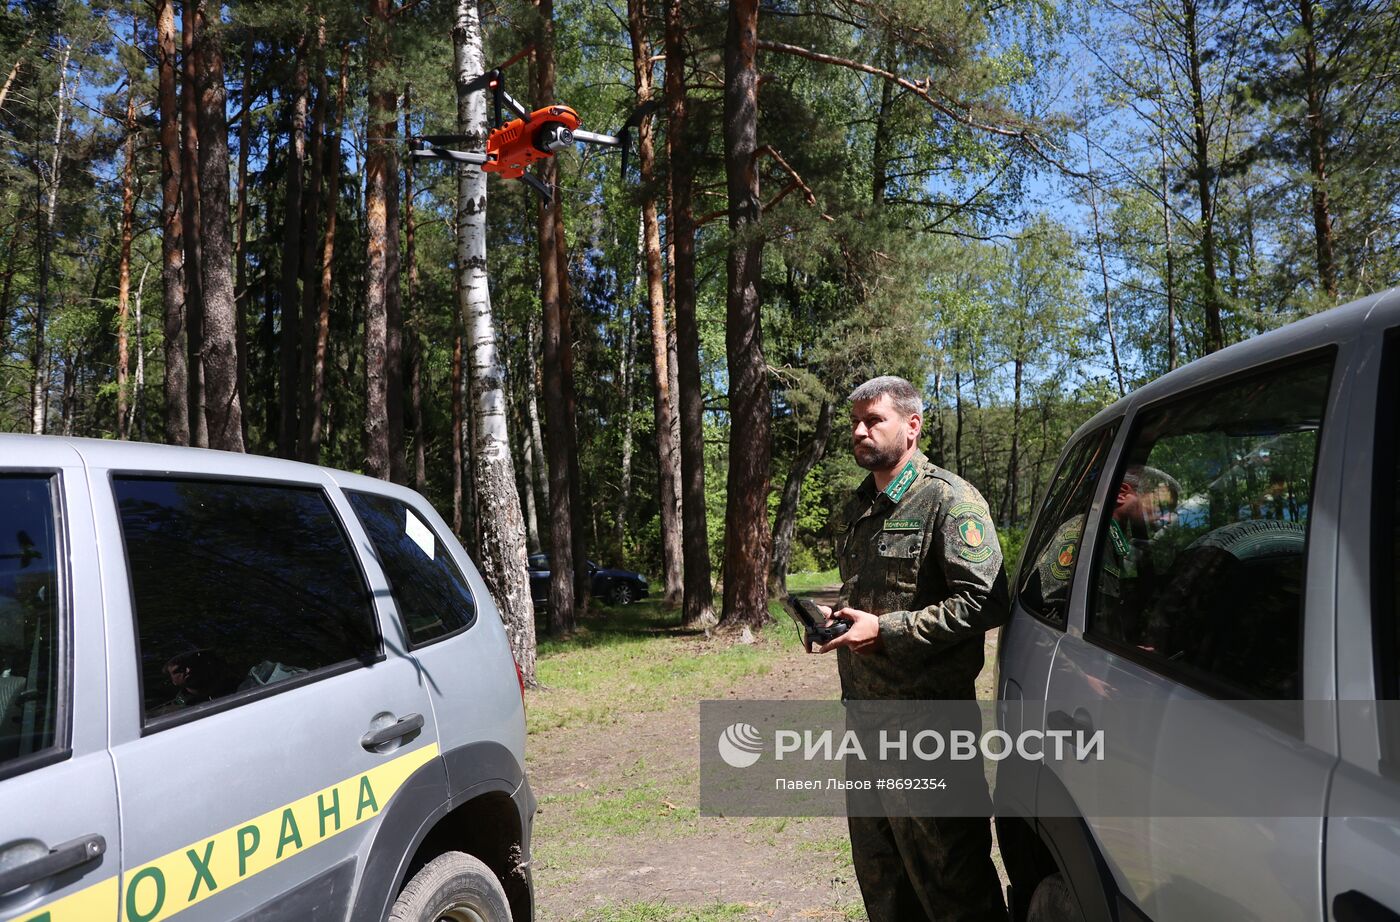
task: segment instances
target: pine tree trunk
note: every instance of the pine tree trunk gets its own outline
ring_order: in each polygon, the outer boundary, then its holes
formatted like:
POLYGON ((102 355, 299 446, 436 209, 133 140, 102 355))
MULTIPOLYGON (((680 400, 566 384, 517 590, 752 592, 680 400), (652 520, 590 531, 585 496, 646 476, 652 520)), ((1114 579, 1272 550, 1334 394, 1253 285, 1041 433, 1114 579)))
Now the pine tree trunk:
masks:
MULTIPOLYGON (((670 364, 663 265, 655 189, 656 173, 652 122, 649 118, 638 129, 638 146, 642 197, 641 246, 646 276, 648 306, 650 311, 655 392, 653 403, 657 442, 660 518, 662 540, 663 608, 679 608, 683 599, 682 539, 678 497, 676 493, 678 452, 674 439, 673 414, 674 396, 671 389, 672 370, 670 364)), ((634 82, 638 105, 650 101, 653 91, 651 49, 646 37, 646 12, 644 0, 628 0, 628 19, 632 47, 634 82)))
POLYGON ((633 449, 633 389, 636 329, 634 301, 642 286, 641 270, 643 230, 639 219, 637 260, 635 264, 631 297, 619 297, 619 308, 625 314, 624 335, 619 362, 619 374, 622 385, 622 441, 617 509, 614 521, 614 553, 621 557, 623 553, 631 492, 633 449))
POLYGON ((190 444, 188 362, 185 317, 185 257, 181 206, 182 160, 177 82, 174 19, 174 0, 160 0, 157 18, 157 48, 162 206, 162 269, 164 360, 164 439, 169 444, 186 445, 190 444))
POLYGON ((312 385, 319 321, 317 287, 322 272, 316 257, 323 244, 320 229, 323 184, 326 158, 335 152, 328 151, 325 141, 329 96, 325 50, 326 35, 325 20, 323 15, 318 22, 315 48, 311 59, 316 71, 316 97, 308 131, 309 139, 310 177, 302 196, 304 204, 302 249, 299 259, 301 279, 300 328, 298 335, 299 368, 297 377, 298 391, 288 397, 298 402, 297 457, 308 461, 311 457, 311 431, 317 411, 312 385))
MULTIPOLYGON (((1110 344, 1112 365, 1120 398, 1127 393, 1117 343, 1103 236, 1101 228, 1097 194, 1091 179, 1087 192, 1092 215, 1095 241, 1100 269, 1105 322, 1110 344)), ((1085 137, 1086 157, 1086 168, 1092 174, 1092 149, 1087 133, 1085 137)))
POLYGON ((398 286, 397 161, 393 139, 396 133, 396 91, 391 79, 391 0, 369 0, 368 81, 369 87, 366 174, 367 285, 364 350, 367 391, 365 417, 366 445, 365 469, 368 475, 388 480, 394 471, 390 430, 390 384, 394 371, 390 368, 389 345, 390 303, 398 286))
MULTIPOLYGON (((576 625, 573 518, 570 483, 571 422, 564 382, 564 366, 571 344, 565 333, 565 316, 557 250, 558 212, 552 204, 539 204, 538 231, 543 327, 543 381, 545 420, 551 434, 547 449, 551 571, 549 624, 551 633, 559 637, 572 633, 576 625)), ((553 0, 535 0, 542 30, 536 48, 537 105, 546 105, 553 101, 555 80, 553 41, 553 0)), ((557 183, 557 162, 552 158, 543 161, 542 180, 552 189, 557 183)))
MULTIPOLYGON (((474 431, 474 480, 480 533, 477 562, 501 614, 517 664, 527 685, 535 685, 535 619, 529 584, 523 522, 511 455, 504 388, 504 369, 499 356, 487 277, 486 238, 487 175, 475 166, 458 165, 457 266, 461 276, 459 308, 467 334, 474 431)), ((457 0, 453 32, 457 71, 459 132, 469 136, 468 148, 484 152, 488 130, 486 93, 463 93, 462 86, 484 71, 483 36, 476 0, 457 0)))
POLYGON ((726 352, 728 365, 730 421, 735 437, 731 439, 727 491, 723 623, 757 626, 767 620, 767 581, 770 553, 767 502, 771 456, 770 427, 771 407, 766 363, 763 354, 759 291, 763 240, 759 227, 760 212, 759 179, 755 162, 758 108, 756 54, 758 15, 758 0, 731 0, 725 50, 724 133, 730 233, 727 266, 726 352))
POLYGON ((331 123, 325 150, 329 159, 329 174, 325 196, 326 223, 323 241, 314 351, 310 377, 309 432, 303 460, 319 464, 320 454, 331 300, 333 293, 333 275, 340 178, 341 173, 340 132, 344 116, 348 86, 349 45, 342 49, 335 114, 331 123))
POLYGON ((249 345, 246 334, 248 305, 247 276, 247 235, 248 167, 251 133, 253 86, 250 61, 243 61, 243 84, 241 90, 242 113, 239 128, 239 155, 236 200, 235 283, 236 327, 236 341, 238 357, 238 392, 240 405, 244 410, 242 417, 243 434, 245 445, 249 444, 248 361, 249 345))
MULTIPOLYGON (((1022 411, 1022 392, 1025 362, 1019 349, 1014 361, 1013 414, 1011 432, 1011 442, 1006 477, 1005 501, 999 513, 1002 526, 1009 526, 1017 517, 1019 473, 1020 430, 1022 411)), ((1020 348, 1024 350, 1024 342, 1020 348)))
POLYGON ((673 250, 671 285, 675 308, 682 492, 682 524, 684 597, 682 624, 692 627, 714 623, 708 527, 705 498, 703 395, 700 374, 699 333, 696 316, 695 235, 693 204, 694 164, 688 150, 688 104, 685 77, 687 51, 683 0, 666 0, 665 52, 666 60, 665 93, 668 111, 667 142, 670 171, 668 234, 673 250))
MULTIPOLYGON (((298 429, 298 375, 300 364, 298 349, 301 334, 299 281, 301 274, 299 262, 302 247, 303 175, 305 168, 309 85, 306 38, 304 34, 297 39, 291 91, 288 101, 288 156, 285 163, 285 184, 281 256, 279 359, 279 393, 278 456, 285 458, 295 458, 298 429)), ((308 227, 308 235, 315 232, 308 227)))
POLYGON ((1328 153, 1327 134, 1323 109, 1325 92, 1319 64, 1313 0, 1299 0, 1301 23, 1306 39, 1304 50, 1304 79, 1306 90, 1311 193, 1319 282, 1330 299, 1335 302, 1338 297, 1338 282, 1333 246, 1332 224, 1328 188, 1328 153))
POLYGON ((1197 29, 1198 0, 1182 0, 1189 83, 1194 125, 1193 170, 1197 188, 1201 233, 1201 253, 1203 280, 1202 301, 1205 313, 1206 329, 1205 353, 1217 351, 1224 347, 1221 298, 1217 281, 1214 215, 1213 171, 1209 159, 1209 145, 1203 92, 1202 62, 1197 29))
POLYGON ((187 361, 187 402, 190 444, 201 448, 209 445, 204 391, 202 253, 200 213, 198 56, 196 0, 183 0, 181 21, 183 50, 181 95, 182 137, 181 195, 184 246, 184 266, 187 361))
POLYGON ((1159 136, 1161 164, 1161 190, 1165 244, 1165 288, 1167 312, 1167 371, 1175 370, 1177 361, 1175 275, 1172 229, 1167 150, 1167 134, 1164 126, 1159 136))
MULTIPOLYGON (((134 183, 134 166, 136 131, 133 74, 127 73, 128 97, 125 120, 126 140, 125 161, 122 173, 122 201, 118 280, 118 299, 117 358, 116 381, 117 388, 116 425, 118 439, 125 440, 129 437, 128 401, 129 357, 130 270, 135 196, 134 183)), ((133 33, 133 45, 137 44, 137 36, 133 33)))
POLYGON ((769 576, 768 590, 770 595, 782 597, 786 595, 786 583, 790 563, 795 524, 803 482, 824 455, 830 438, 834 413, 834 403, 829 399, 823 401, 819 411, 817 425, 811 441, 795 459, 788 472, 774 522, 772 543, 773 553, 769 576))
POLYGON ((229 451, 244 451, 241 408, 238 396, 236 312, 232 272, 229 203, 228 146, 226 118, 226 93, 223 65, 222 26, 218 21, 221 8, 199 4, 198 26, 201 34, 200 69, 199 156, 202 290, 204 295, 203 332, 206 408, 209 447, 229 451))
MULTIPOLYGON (((416 249, 416 224, 414 208, 415 186, 415 158, 409 156, 405 163, 404 229, 408 280, 407 315, 404 344, 408 366, 410 390, 409 410, 414 439, 414 487, 421 493, 426 489, 426 460, 423 412, 423 348, 420 329, 422 313, 418 299, 419 277, 416 249)), ((411 86, 405 86, 403 101, 405 138, 412 136, 411 86)))

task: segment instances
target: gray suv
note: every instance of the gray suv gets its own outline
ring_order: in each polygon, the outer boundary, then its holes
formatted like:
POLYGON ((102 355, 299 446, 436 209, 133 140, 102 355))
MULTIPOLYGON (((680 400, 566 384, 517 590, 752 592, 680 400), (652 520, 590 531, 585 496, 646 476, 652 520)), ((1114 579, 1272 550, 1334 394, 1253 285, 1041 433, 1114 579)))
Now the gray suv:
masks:
POLYGON ((1017 571, 1013 613, 999 640, 998 721, 1006 732, 1102 731, 1107 757, 1022 767, 1032 777, 997 781, 997 831, 1010 882, 1014 921, 1315 922, 1397 922, 1400 918, 1400 729, 1391 702, 1400 697, 1400 514, 1400 289, 1394 289, 1243 342, 1170 373, 1103 410, 1073 434, 1037 514, 1017 571), (1137 790, 1133 816, 1104 816, 1083 807, 1096 791, 1137 790), (1149 704, 1161 714, 1194 713, 1192 721, 1142 719, 1149 704), (1273 812, 1244 807, 1267 801, 1290 806, 1273 812))
POLYGON ((501 619, 476 569, 428 502, 408 489, 352 474, 268 458, 183 448, 63 438, 0 435, 0 919, 27 922, 202 920, 529 920, 533 902, 529 860, 534 799, 524 775, 524 692, 501 619))

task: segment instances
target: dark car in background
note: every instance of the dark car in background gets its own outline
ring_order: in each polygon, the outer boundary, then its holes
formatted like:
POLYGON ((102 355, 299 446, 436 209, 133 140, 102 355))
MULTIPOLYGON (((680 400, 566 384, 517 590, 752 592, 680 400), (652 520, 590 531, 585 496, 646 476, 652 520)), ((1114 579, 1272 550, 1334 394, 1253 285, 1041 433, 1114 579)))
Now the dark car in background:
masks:
MULTIPOLYGON (((588 565, 592 577, 591 588, 592 595, 614 605, 625 605, 646 597, 648 593, 648 585, 645 577, 638 573, 620 568, 604 568, 589 560, 588 565)), ((551 568, 548 556, 544 554, 533 554, 528 557, 528 564, 532 598, 537 607, 548 603, 551 568)))

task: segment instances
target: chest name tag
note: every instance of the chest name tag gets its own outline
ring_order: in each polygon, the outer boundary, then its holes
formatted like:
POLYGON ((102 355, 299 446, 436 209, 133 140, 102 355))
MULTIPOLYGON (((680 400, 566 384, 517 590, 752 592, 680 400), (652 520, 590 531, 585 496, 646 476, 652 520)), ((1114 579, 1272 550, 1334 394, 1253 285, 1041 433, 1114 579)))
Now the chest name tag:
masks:
POLYGON ((901 519, 889 519, 885 521, 882 530, 888 532, 908 532, 921 531, 923 527, 923 519, 903 518, 901 519))

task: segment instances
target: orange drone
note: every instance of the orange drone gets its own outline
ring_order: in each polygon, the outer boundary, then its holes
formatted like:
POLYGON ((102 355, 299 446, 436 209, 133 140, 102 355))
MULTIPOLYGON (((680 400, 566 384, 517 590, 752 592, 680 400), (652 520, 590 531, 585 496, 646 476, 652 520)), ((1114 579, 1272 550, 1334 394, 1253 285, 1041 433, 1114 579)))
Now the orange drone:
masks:
POLYGON ((478 165, 485 173, 496 173, 505 179, 519 179, 534 188, 548 202, 552 197, 552 190, 526 169, 534 161, 546 159, 575 142, 581 142, 621 148, 622 168, 625 175, 631 130, 656 106, 650 101, 636 110, 616 135, 606 135, 579 129, 579 115, 570 106, 555 104, 529 112, 505 91, 503 73, 497 68, 476 78, 464 90, 469 93, 490 89, 492 95, 495 126, 489 134, 485 153, 452 149, 442 146, 473 140, 465 135, 430 135, 412 139, 411 156, 432 159, 443 159, 478 165), (507 107, 518 116, 502 125, 503 113, 507 107))

